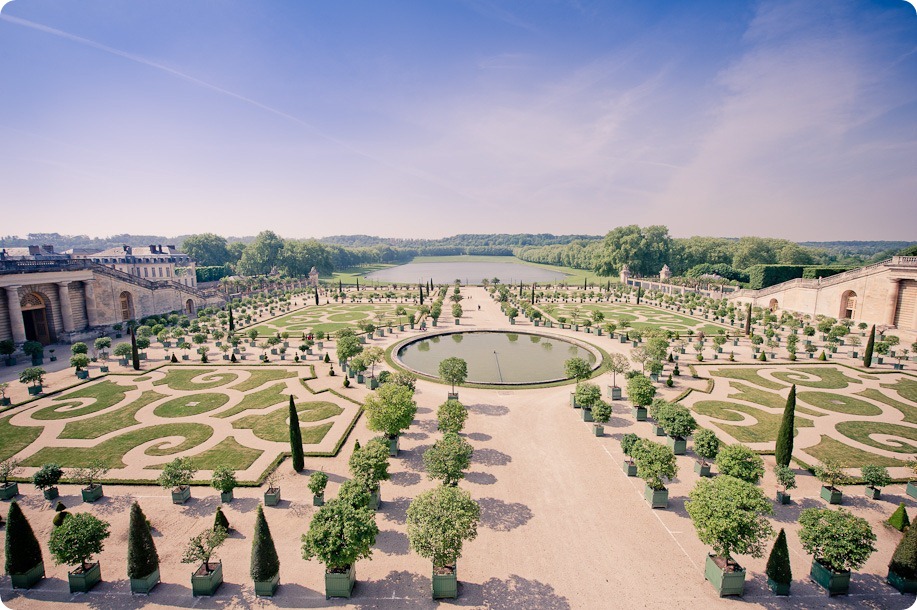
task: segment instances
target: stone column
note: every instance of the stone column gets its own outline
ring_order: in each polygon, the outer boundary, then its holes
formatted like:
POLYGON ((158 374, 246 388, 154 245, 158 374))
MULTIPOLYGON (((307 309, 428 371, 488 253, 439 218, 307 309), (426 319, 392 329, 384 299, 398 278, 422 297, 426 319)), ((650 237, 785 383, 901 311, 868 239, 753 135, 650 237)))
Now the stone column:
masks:
POLYGON ((26 339, 25 329, 18 290, 20 286, 6 286, 7 297, 11 331, 13 341, 18 344, 24 343, 26 339))
POLYGON ((901 279, 890 278, 891 285, 889 285, 886 309, 886 324, 894 327, 897 310, 897 304, 901 282, 901 279))
POLYGON ((72 310, 69 289, 69 281, 65 281, 63 282, 58 282, 58 294, 60 302, 60 306, 64 332, 74 332, 74 326, 72 310))
POLYGON ((90 327, 100 326, 94 298, 94 279, 89 280, 84 280, 84 287, 85 303, 87 319, 87 325, 90 327))

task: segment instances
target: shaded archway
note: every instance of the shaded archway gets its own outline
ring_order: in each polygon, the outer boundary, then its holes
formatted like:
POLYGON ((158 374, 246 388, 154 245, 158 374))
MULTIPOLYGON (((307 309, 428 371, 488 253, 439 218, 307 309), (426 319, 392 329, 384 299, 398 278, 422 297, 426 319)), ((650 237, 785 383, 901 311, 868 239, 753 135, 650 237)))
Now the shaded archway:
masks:
POLYGON ((839 317, 842 319, 854 319, 856 308, 857 295, 853 290, 848 290, 843 293, 841 297, 840 304, 839 317))
POLYGON ((779 304, 776 298, 772 298, 769 303, 769 310, 772 312, 776 311, 779 308, 779 304))
POLYGON ((53 342, 52 331, 48 321, 48 299, 39 293, 31 292, 24 296, 20 305, 22 312, 25 331, 26 339, 30 341, 38 341, 44 345, 48 345, 53 342))
POLYGON ((188 299, 185 304, 186 312, 189 315, 194 315, 195 313, 195 305, 192 299, 188 299))
POLYGON ((125 291, 120 294, 121 319, 124 321, 134 319, 134 306, 131 292, 125 291))

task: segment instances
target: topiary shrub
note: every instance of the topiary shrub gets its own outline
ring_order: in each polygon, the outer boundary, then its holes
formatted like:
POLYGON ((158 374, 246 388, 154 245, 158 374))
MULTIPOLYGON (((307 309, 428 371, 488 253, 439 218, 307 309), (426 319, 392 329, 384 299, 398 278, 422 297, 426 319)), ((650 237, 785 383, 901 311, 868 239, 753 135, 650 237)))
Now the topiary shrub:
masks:
POLYGON ((252 545, 250 567, 250 574, 253 580, 257 582, 269 581, 278 574, 280 565, 274 542, 268 525, 263 513, 263 507, 259 505, 257 511, 252 545))
POLYGON ((899 531, 903 531, 909 527, 910 521, 905 507, 905 503, 901 502, 898 507, 893 513, 887 521, 888 524, 899 531))
POLYGON ((745 445, 736 444, 724 447, 719 451, 715 462, 721 474, 732 476, 756 485, 764 473, 764 463, 762 458, 745 445))
POLYGON ((154 572, 159 566, 159 557, 153 540, 149 523, 138 503, 134 502, 131 507, 128 538, 127 565, 128 577, 134 579, 145 578, 154 572))
POLYGON ((917 528, 908 528, 905 534, 899 542, 895 550, 889 565, 889 570, 906 579, 917 579, 917 528))
POLYGON ((27 519, 16 501, 12 501, 8 512, 5 541, 5 566, 7 574, 24 574, 43 561, 41 547, 27 519))
POLYGON ((768 578, 778 584, 789 585, 792 581, 792 574, 789 553, 784 529, 781 528, 773 546, 767 562, 765 571, 768 578))
POLYGON ((60 501, 58 501, 56 505, 54 511, 59 512, 64 511, 67 507, 60 501))
POLYGON ((63 511, 56 512, 52 520, 53 527, 59 527, 62 525, 66 518, 70 516, 70 513, 65 510, 61 510, 63 511))
POLYGON ((229 522, 222 510, 220 505, 215 512, 213 528, 215 530, 221 528, 227 531, 231 530, 229 522))

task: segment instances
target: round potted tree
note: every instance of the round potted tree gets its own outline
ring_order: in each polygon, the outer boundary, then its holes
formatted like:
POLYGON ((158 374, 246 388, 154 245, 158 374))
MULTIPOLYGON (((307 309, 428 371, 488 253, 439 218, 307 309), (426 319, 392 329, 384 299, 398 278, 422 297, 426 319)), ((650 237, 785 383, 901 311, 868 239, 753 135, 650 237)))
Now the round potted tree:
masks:
POLYGON ((44 369, 40 367, 35 366, 31 367, 28 367, 19 373, 19 382, 27 385, 30 384, 28 388, 28 395, 35 396, 41 394, 42 390, 43 380, 46 373, 44 369))
POLYGON ((313 517, 308 530, 302 537, 302 554, 304 559, 309 560, 315 557, 325 565, 325 582, 326 598, 337 597, 350 598, 355 582, 355 564, 357 560, 370 557, 379 531, 375 521, 375 516, 372 509, 336 498, 330 501, 320 508, 313 517))
POLYGON ((264 504, 267 506, 278 506, 281 496, 281 491, 279 486, 277 483, 277 474, 275 470, 266 477, 267 488, 264 493, 264 504))
POLYGON ((250 567, 250 575, 254 582, 255 596, 273 597, 279 582, 279 569, 280 565, 274 542, 261 505, 257 508, 255 527, 252 544, 250 567))
POLYGON ((843 509, 828 509, 810 508, 802 511, 799 517, 800 528, 799 537, 804 550, 813 557, 810 576, 831 595, 847 594, 849 590, 850 576, 851 570, 859 569, 876 549, 874 545, 876 537, 867 521, 843 509))
POLYGON ((468 416, 468 411, 458 400, 448 400, 438 407, 437 414, 437 418, 438 430, 444 432, 452 432, 459 433, 463 429, 468 416))
POLYGON ((114 347, 113 354, 119 359, 118 361, 121 366, 128 366, 128 360, 132 354, 132 349, 130 343, 120 343, 114 347))
POLYGON ((675 404, 671 404, 664 412, 663 419, 659 421, 668 437, 667 443, 675 455, 685 455, 687 446, 687 438, 693 434, 697 427, 697 423, 688 409, 680 405, 675 404))
POLYGON ((220 492, 221 502, 228 503, 233 500, 233 490, 238 484, 235 473, 232 469, 225 466, 221 466, 213 471, 211 482, 211 486, 220 492))
POLYGON ((720 473, 740 479, 753 484, 757 484, 764 474, 764 463, 761 457, 745 445, 736 444, 726 446, 720 449, 715 462, 720 473))
POLYGON ((814 471, 815 477, 823 483, 820 493, 821 498, 830 504, 834 505, 838 505, 842 503, 842 491, 836 486, 848 481, 848 477, 840 466, 836 461, 829 459, 825 459, 822 464, 815 466, 814 471))
POLYGON ((480 508, 467 491, 448 485, 442 485, 434 489, 421 493, 412 501, 407 511, 407 532, 411 548, 420 555, 432 561, 432 598, 437 599, 457 597, 457 560, 460 556, 464 541, 475 539, 480 515, 480 508))
POLYGON ((917 528, 909 527, 897 545, 889 565, 889 569, 886 581, 901 593, 917 593, 917 528))
POLYGON ((708 554, 705 570, 705 577, 714 587, 720 595, 742 595, 746 571, 733 560, 732 552, 759 557, 763 554, 763 541, 774 533, 765 515, 772 514, 772 506, 759 488, 748 482, 726 475, 713 478, 700 480, 691 492, 685 508, 691 518, 701 542, 713 547, 715 554, 708 554))
POLYGON ((94 342, 94 346, 99 355, 99 359, 103 362, 100 366, 100 372, 105 373, 109 372, 108 362, 109 354, 108 350, 111 348, 112 342, 110 337, 99 337, 94 342))
POLYGON ((70 516, 52 531, 49 542, 49 548, 57 564, 76 565, 76 568, 68 573, 69 593, 89 592, 101 579, 100 562, 90 563, 92 556, 102 552, 105 540, 110 536, 110 525, 89 513, 79 513, 70 516))
POLYGON ((594 420, 591 413, 591 409, 596 402, 601 400, 601 391, 598 385, 580 380, 577 384, 574 394, 574 407, 582 409, 582 418, 584 422, 593 422, 594 420))
POLYGON ((639 436, 633 433, 625 433, 621 440, 621 448, 626 458, 623 463, 623 469, 629 478, 637 476, 637 467, 633 457, 638 445, 642 440, 639 436))
POLYGON ((695 461, 694 471, 702 477, 711 477, 711 467, 707 460, 714 460, 719 452, 721 442, 713 431, 708 429, 700 429, 694 436, 694 452, 700 460, 695 461))
POLYGON ((647 415, 647 411, 646 407, 651 404, 656 393, 656 389, 650 379, 641 374, 636 374, 629 379, 627 386, 628 397, 633 405, 632 413, 637 421, 646 421, 647 415))
POLYGON ((452 357, 442 360, 439 364, 438 371, 441 379, 447 383, 451 384, 451 390, 448 394, 447 399, 458 400, 459 396, 455 389, 455 385, 462 385, 468 377, 467 363, 464 359, 456 357, 452 357))
POLYGON ((160 581, 159 559, 148 521, 136 500, 131 507, 128 536, 127 569, 131 593, 148 595, 151 591, 160 581))
POLYGON ((878 500, 881 493, 881 488, 890 485, 892 480, 886 468, 881 466, 873 465, 866 465, 861 468, 862 477, 866 485, 865 490, 865 495, 871 499, 878 500))
POLYGON ((766 573, 768 585, 775 594, 779 596, 786 596, 790 594, 790 589, 792 581, 792 574, 788 547, 787 545, 785 531, 781 528, 767 561, 765 572, 766 573))
POLYGON ((52 463, 43 465, 39 470, 35 472, 32 478, 32 482, 35 487, 43 492, 43 495, 46 500, 52 500, 58 497, 59 493, 57 487, 60 480, 63 476, 63 471, 58 464, 52 463))
POLYGON ((356 447, 350 458, 348 463, 350 471, 356 481, 363 485, 370 495, 369 507, 374 510, 378 508, 381 502, 381 495, 380 482, 391 478, 388 472, 389 446, 388 440, 383 437, 376 437, 368 442, 364 447, 356 447))
POLYGON ((384 433, 388 438, 390 455, 395 456, 398 452, 399 435, 410 426, 416 413, 417 406, 413 398, 414 391, 406 386, 394 383, 388 383, 383 385, 365 400, 364 409, 367 415, 367 426, 370 430, 384 433))
POLYGON ((328 475, 322 471, 316 471, 311 474, 308 485, 309 489, 313 494, 313 506, 324 506, 324 492, 328 482, 328 475))
POLYGON ((776 495, 776 502, 782 505, 790 504, 790 497, 789 490, 796 488, 796 480, 794 471, 787 466, 776 464, 774 470, 775 476, 778 486, 782 488, 777 490, 776 495))
POLYGON ((86 467, 75 469, 72 474, 72 478, 82 485, 81 493, 82 501, 90 503, 94 502, 103 496, 103 489, 102 484, 98 482, 98 479, 104 476, 110 470, 102 460, 97 458, 90 461, 86 467))
POLYGON ((0 382, 0 407, 5 407, 11 405, 11 399, 7 396, 7 392, 9 388, 9 382, 0 382))
POLYGON ((178 457, 165 465, 157 481, 161 487, 171 490, 172 500, 173 504, 184 504, 191 496, 190 482, 197 471, 194 467, 190 458, 184 457, 178 457))
POLYGON ((29 589, 42 579, 45 574, 41 548, 27 519, 16 501, 12 501, 7 516, 5 539, 5 564, 6 572, 11 578, 11 584, 14 589, 29 589))
POLYGON ((208 528, 190 540, 181 559, 181 563, 200 564, 191 577, 192 587, 193 597, 214 595, 223 581, 222 562, 210 562, 213 554, 225 541, 228 535, 227 530, 220 526, 208 528))
POLYGON ((607 361, 607 366, 613 375, 613 383, 608 388, 609 397, 613 400, 620 400, 622 396, 621 388, 616 383, 616 374, 623 374, 629 370, 629 363, 627 358, 623 354, 613 353, 607 361))
POLYGON ((469 443, 455 432, 446 432, 442 438, 436 441, 432 447, 424 452, 422 459, 428 478, 442 481, 443 485, 454 486, 465 476, 464 472, 470 465, 473 448, 469 443))
POLYGON ((16 364, 16 360, 13 355, 16 350, 16 343, 10 339, 5 339, 0 341, 0 354, 3 358, 6 366, 13 366, 16 364))
POLYGON ((675 456, 671 449, 664 445, 643 439, 633 450, 633 454, 637 467, 637 475, 646 482, 644 496, 653 508, 666 508, 668 503, 668 491, 664 484, 664 480, 671 480, 676 476, 678 469, 675 456))
POLYGON ((44 347, 39 341, 26 341, 22 347, 22 351, 31 358, 32 366, 40 366, 43 362, 43 353, 44 347))
POLYGON ((87 370, 90 362, 89 356, 85 354, 74 354, 70 359, 70 365, 74 367, 76 377, 84 380, 89 378, 89 371, 87 370))
POLYGON ((0 499, 5 500, 10 500, 19 494, 18 483, 9 481, 10 477, 14 476, 19 472, 20 468, 19 461, 12 458, 9 458, 0 462, 0 499))
POLYGON ((610 419, 612 413, 612 409, 610 405, 602 400, 600 399, 591 407, 592 417, 596 423, 593 426, 593 432, 595 436, 603 436, 604 432, 604 426, 610 419))

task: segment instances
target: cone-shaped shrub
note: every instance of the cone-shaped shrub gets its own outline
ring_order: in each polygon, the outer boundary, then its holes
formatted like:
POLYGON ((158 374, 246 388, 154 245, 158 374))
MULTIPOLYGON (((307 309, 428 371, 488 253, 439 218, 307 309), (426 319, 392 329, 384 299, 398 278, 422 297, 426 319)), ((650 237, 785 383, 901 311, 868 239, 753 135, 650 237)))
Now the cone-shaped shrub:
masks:
POLYGON ((291 448, 293 469, 297 472, 304 470, 304 456, 301 432, 298 415, 292 394, 289 401, 289 433, 291 448))
POLYGON ((58 501, 55 507, 55 511, 58 512, 64 511, 67 507, 60 501, 58 501))
POLYGON ((773 546, 766 565, 766 573, 769 579, 779 584, 789 585, 792 581, 792 576, 790 560, 786 538, 784 529, 781 529, 773 546))
POLYGON ((875 324, 871 328, 866 347, 864 352, 863 359, 863 363, 864 367, 871 367, 873 354, 875 345, 875 324))
POLYGON ((33 568, 42 561, 42 554, 40 545, 33 532, 31 527, 17 502, 13 501, 10 505, 7 519, 5 545, 5 565, 7 574, 24 574, 33 568))
POLYGON ((213 525, 214 529, 222 528, 228 531, 230 529, 230 525, 228 520, 222 511, 221 505, 219 506, 216 511, 213 525))
POLYGON ((917 527, 909 527, 895 549, 889 567, 891 571, 906 579, 917 579, 917 527))
POLYGON ((131 506, 128 539, 127 563, 128 578, 139 579, 147 577, 159 567, 159 559, 147 519, 138 503, 134 502, 131 506))
POLYGON ((70 516, 70 513, 64 510, 62 511, 56 512, 52 520, 53 527, 60 527, 63 523, 66 518, 70 516))
POLYGON ((897 508, 887 521, 888 524, 899 531, 903 531, 910 526, 909 518, 905 507, 905 503, 901 502, 897 508))
POLYGON ((250 574, 253 580, 257 582, 270 581, 279 571, 280 564, 273 539, 261 505, 259 505, 257 511, 252 546, 250 568, 250 574))
POLYGON ((775 455, 777 464, 783 466, 789 466, 792 457, 794 438, 794 428, 796 397, 796 387, 794 383, 791 388, 785 407, 781 424, 776 441, 776 450, 775 455))

